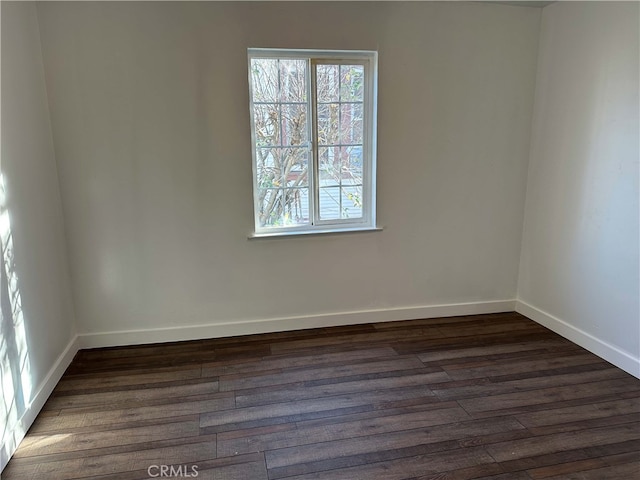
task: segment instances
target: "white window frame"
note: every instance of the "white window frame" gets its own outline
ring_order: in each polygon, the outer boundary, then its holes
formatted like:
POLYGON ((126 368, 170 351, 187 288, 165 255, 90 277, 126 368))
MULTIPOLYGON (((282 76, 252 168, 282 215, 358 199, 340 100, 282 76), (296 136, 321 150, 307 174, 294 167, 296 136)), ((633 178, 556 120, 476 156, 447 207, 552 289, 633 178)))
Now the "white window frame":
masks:
POLYGON ((249 48, 248 55, 249 104, 251 124, 252 167, 253 181, 254 213, 254 232, 250 237, 266 237, 290 235, 375 230, 380 230, 376 225, 376 174, 377 112, 377 51, 275 49, 249 48), (256 58, 283 59, 297 59, 307 61, 307 108, 311 115, 308 132, 309 144, 309 164, 308 168, 310 224, 278 227, 262 227, 259 223, 259 214, 260 210, 257 179, 256 139, 254 117, 253 88, 251 70, 251 61, 256 58), (320 64, 350 64, 363 65, 365 74, 363 98, 363 186, 362 217, 355 219, 343 219, 321 220, 319 212, 319 171, 317 136, 317 115, 315 65, 320 64))

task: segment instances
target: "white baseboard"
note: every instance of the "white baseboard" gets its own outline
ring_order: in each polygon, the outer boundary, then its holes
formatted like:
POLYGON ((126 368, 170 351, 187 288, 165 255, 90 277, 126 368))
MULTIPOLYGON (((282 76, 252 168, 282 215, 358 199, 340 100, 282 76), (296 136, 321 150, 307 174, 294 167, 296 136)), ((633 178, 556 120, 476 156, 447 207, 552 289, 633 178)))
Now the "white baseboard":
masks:
POLYGON ((78 336, 74 336, 60 356, 56 360, 44 379, 38 386, 30 404, 19 420, 7 444, 3 444, 0 450, 0 472, 2 472, 11 457, 23 439, 26 433, 33 423, 57 384, 79 349, 79 341, 78 336))
POLYGON ((640 379, 640 358, 632 355, 598 338, 593 335, 562 320, 521 300, 516 300, 516 311, 582 347, 636 377, 640 379))
POLYGON ((496 313, 514 311, 516 300, 505 300, 501 301, 478 302, 398 308, 369 310, 303 316, 214 323, 205 325, 184 326, 178 327, 85 334, 79 334, 80 348, 92 348, 178 341, 286 331, 325 327, 392 321, 496 313))

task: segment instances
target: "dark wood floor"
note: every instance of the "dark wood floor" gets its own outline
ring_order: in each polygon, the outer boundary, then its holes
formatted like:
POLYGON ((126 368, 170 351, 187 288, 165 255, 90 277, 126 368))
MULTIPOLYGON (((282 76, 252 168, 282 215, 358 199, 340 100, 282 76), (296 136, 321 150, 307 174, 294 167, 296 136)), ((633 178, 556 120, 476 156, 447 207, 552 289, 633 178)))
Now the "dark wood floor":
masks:
POLYGON ((640 381, 518 314, 500 314, 364 325, 168 344, 80 351, 2 475, 2 479, 148 479, 161 473, 154 465, 172 464, 178 472, 192 474, 196 465, 199 479, 251 480, 288 478, 350 480, 435 479, 594 479, 640 479, 640 381))

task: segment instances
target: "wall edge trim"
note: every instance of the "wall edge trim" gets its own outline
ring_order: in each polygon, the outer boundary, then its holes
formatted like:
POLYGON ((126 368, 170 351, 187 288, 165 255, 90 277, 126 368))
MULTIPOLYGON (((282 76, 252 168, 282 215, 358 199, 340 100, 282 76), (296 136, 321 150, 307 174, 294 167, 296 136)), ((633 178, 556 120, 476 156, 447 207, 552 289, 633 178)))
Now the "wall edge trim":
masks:
POLYGON ((619 368, 640 379, 640 357, 635 357, 631 354, 573 325, 568 322, 557 317, 520 299, 517 299, 515 311, 525 316, 600 357, 619 368))
POLYGON ((80 343, 78 335, 74 335, 64 350, 58 357, 49 370, 47 374, 37 388, 28 407, 20 418, 13 433, 14 445, 6 445, 4 443, 0 449, 0 472, 2 472, 22 441, 27 432, 44 406, 49 397, 76 355, 80 348, 80 343))

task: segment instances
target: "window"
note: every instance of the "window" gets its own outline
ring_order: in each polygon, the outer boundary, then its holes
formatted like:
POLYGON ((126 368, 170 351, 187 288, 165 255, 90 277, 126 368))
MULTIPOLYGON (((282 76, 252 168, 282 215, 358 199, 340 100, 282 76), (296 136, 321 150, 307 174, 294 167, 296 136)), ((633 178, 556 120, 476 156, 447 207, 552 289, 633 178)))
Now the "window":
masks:
POLYGON ((249 77, 253 159, 255 236, 295 233, 314 233, 375 228, 375 164, 376 78, 377 52, 349 51, 325 51, 249 49, 249 77))

